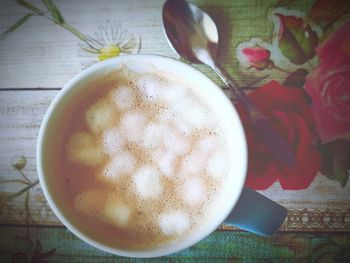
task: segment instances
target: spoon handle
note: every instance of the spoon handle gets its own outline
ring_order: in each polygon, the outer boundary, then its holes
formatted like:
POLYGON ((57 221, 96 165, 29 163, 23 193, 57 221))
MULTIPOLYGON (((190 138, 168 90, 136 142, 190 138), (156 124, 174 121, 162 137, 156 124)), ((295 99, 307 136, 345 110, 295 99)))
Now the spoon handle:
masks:
POLYGON ((257 134, 258 134, 264 143, 270 150, 273 156, 278 160, 290 166, 293 166, 295 162, 294 155, 289 144, 273 127, 269 119, 261 112, 257 109, 243 91, 239 88, 237 84, 221 65, 216 64, 213 68, 219 76, 230 89, 230 90, 241 102, 248 114, 257 134))

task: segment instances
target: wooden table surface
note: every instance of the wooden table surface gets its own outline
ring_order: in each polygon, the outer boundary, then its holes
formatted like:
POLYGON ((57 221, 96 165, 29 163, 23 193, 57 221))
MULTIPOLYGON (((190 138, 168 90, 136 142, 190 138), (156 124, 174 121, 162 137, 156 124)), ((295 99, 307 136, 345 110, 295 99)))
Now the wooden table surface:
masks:
MULTIPOLYGON (((19 20, 24 23, 11 32, 3 34, 0 41, 0 206, 0 262, 57 262, 128 262, 133 260, 116 257, 93 248, 78 239, 61 224, 47 204, 37 180, 35 148, 40 124, 50 103, 65 83, 82 70, 99 59, 99 54, 93 54, 83 51, 84 37, 89 36, 96 37, 95 32, 103 32, 114 26, 124 31, 124 41, 134 37, 134 44, 129 51, 133 53, 161 55, 178 58, 168 44, 163 31, 161 11, 163 0, 125 0, 73 1, 55 0, 54 2, 64 19, 46 10, 45 1, 29 1, 32 5, 28 6, 25 1, 0 0, 0 33, 5 32, 19 20), (72 34, 72 26, 81 33, 72 34)), ((272 237, 261 237, 244 232, 229 225, 223 225, 206 239, 189 249, 154 261, 180 262, 189 260, 210 262, 350 262, 350 183, 341 184, 319 172, 308 188, 297 190, 284 190, 278 181, 259 192, 288 208, 288 216, 279 233, 272 237)), ((274 24, 268 15, 277 8, 296 11, 302 14, 307 13, 315 2, 311 0, 291 1, 261 0, 237 1, 223 0, 217 1, 200 0, 192 1, 210 14, 217 23, 220 33, 219 60, 242 87, 257 88, 273 79, 282 84, 289 73, 273 68, 264 70, 246 69, 240 64, 236 54, 238 45, 257 37, 266 42, 272 42, 274 24)), ((193 65, 224 88, 217 76, 205 66, 193 65)), ((298 67, 309 70, 318 63, 314 58, 298 67)), ((286 65, 289 70, 298 68, 286 65)), ((121 48, 121 55, 128 50, 121 48)))

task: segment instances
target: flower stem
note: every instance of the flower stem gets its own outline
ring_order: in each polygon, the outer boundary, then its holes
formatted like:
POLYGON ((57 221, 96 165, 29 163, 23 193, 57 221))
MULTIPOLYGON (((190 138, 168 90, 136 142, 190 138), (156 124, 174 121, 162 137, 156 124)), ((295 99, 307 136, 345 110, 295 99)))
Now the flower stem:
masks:
MULTIPOLYGON (((25 203, 25 215, 26 225, 28 226, 29 224, 30 213, 29 208, 29 191, 26 192, 25 203)), ((26 234, 28 238, 29 236, 30 238, 29 227, 26 227, 26 234)))
POLYGON ((85 41, 87 40, 87 37, 76 29, 68 24, 64 22, 63 23, 59 23, 56 21, 49 15, 45 12, 38 8, 24 1, 23 2, 19 1, 20 2, 19 4, 28 9, 32 11, 37 15, 41 16, 62 27, 69 31, 80 39, 80 40, 85 41))
POLYGON ((20 173, 25 180, 29 183, 31 182, 28 177, 24 174, 22 170, 19 170, 20 173))
POLYGON ((70 25, 66 23, 60 23, 62 24, 57 24, 59 25, 67 30, 79 38, 80 40, 85 41, 87 40, 87 37, 83 34, 81 33, 76 29, 70 25))
POLYGON ((15 179, 3 179, 5 180, 0 180, 0 184, 5 183, 20 183, 29 185, 29 182, 25 180, 15 179))
POLYGON ((275 69, 284 73, 290 74, 292 73, 279 67, 275 65, 272 66, 275 68, 275 69))
POLYGON ((310 71, 314 70, 315 68, 314 64, 313 66, 312 63, 311 64, 310 59, 307 63, 307 66, 308 64, 311 70, 310 71))
POLYGON ((19 191, 15 193, 10 195, 9 197, 11 198, 15 198, 21 195, 33 187, 39 183, 39 180, 36 180, 36 181, 30 184, 19 191))

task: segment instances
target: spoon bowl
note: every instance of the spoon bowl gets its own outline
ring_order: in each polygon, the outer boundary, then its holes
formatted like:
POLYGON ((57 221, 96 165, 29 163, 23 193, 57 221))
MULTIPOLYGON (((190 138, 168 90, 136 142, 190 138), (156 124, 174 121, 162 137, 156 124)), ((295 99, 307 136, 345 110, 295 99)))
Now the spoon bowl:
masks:
POLYGON ((230 90, 233 95, 238 98, 246 111, 256 132, 264 143, 270 150, 275 159, 292 167, 295 162, 293 153, 288 143, 273 127, 268 118, 261 113, 253 104, 232 78, 216 60, 217 47, 219 43, 219 37, 218 30, 214 21, 209 15, 194 5, 182 0, 167 0, 163 6, 163 26, 169 43, 176 53, 187 60, 192 63, 202 63, 212 68, 219 76, 230 90))
POLYGON ((211 57, 216 58, 217 47, 219 39, 218 31, 215 23, 209 15, 205 13, 197 7, 195 5, 181 1, 173 0, 175 1, 167 1, 163 7, 163 22, 166 35, 170 45, 174 50, 178 54, 189 61, 195 63, 205 63, 199 59, 197 54, 200 49, 204 49, 208 51, 211 57))

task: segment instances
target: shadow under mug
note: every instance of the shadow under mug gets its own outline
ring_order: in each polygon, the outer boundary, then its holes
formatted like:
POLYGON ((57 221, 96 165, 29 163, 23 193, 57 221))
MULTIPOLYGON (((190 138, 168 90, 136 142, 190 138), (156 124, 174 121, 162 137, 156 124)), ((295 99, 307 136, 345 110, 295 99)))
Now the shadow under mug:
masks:
POLYGON ((51 103, 40 128, 37 146, 37 165, 39 178, 44 194, 55 214, 68 229, 81 239, 99 249, 118 255, 132 257, 155 257, 170 254, 189 247, 201 240, 217 229, 221 223, 227 223, 257 234, 268 236, 276 232, 285 219, 287 212, 285 208, 260 194, 244 186, 247 167, 247 146, 243 128, 239 117, 232 103, 217 85, 201 72, 186 64, 171 58, 153 55, 129 55, 115 58, 98 63, 83 71, 67 83, 51 103), (75 225, 67 217, 57 203, 57 199, 51 190, 54 186, 50 184, 50 175, 47 168, 48 164, 48 142, 54 139, 50 136, 55 128, 57 114, 65 105, 82 91, 88 82, 106 72, 116 68, 122 64, 132 70, 141 72, 149 70, 157 70, 180 77, 198 87, 198 91, 215 103, 220 111, 220 118, 229 125, 232 130, 232 142, 236 147, 235 170, 232 179, 232 185, 226 187, 225 200, 210 219, 204 225, 201 230, 182 239, 178 242, 167 246, 140 251, 120 249, 108 246, 86 235, 75 225))

